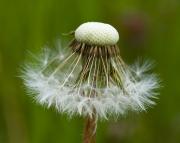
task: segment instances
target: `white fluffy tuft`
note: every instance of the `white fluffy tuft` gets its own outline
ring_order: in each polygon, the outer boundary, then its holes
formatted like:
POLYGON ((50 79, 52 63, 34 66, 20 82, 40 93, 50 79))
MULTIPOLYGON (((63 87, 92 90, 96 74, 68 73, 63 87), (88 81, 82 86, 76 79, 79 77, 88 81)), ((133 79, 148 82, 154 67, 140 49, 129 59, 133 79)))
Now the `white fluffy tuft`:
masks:
MULTIPOLYGON (((71 115, 77 114, 84 116, 92 116, 95 110, 98 117, 107 119, 111 115, 124 115, 126 112, 131 110, 136 111, 141 111, 146 109, 146 107, 156 103, 150 99, 155 97, 157 93, 155 92, 159 85, 158 78, 153 74, 147 74, 146 72, 150 69, 151 65, 146 63, 141 65, 137 63, 133 66, 125 68, 126 75, 125 73, 123 83, 123 87, 126 91, 126 95, 123 90, 116 85, 112 84, 108 87, 100 88, 95 88, 91 87, 88 83, 82 83, 80 87, 74 87, 74 81, 77 77, 80 70, 82 68, 80 63, 78 61, 79 57, 75 55, 71 54, 67 58, 66 53, 61 53, 61 51, 55 56, 51 56, 51 51, 47 48, 44 53, 44 56, 40 56, 39 62, 36 66, 33 64, 26 66, 23 73, 23 77, 26 86, 31 92, 36 94, 35 98, 36 98, 39 103, 47 105, 48 107, 53 106, 60 112, 65 112, 71 115), (93 88, 100 96, 94 97, 82 96, 81 91, 87 92, 86 91, 93 88), (137 76, 134 80, 132 75, 137 76)), ((118 65, 114 62, 112 65, 118 70, 118 65)))

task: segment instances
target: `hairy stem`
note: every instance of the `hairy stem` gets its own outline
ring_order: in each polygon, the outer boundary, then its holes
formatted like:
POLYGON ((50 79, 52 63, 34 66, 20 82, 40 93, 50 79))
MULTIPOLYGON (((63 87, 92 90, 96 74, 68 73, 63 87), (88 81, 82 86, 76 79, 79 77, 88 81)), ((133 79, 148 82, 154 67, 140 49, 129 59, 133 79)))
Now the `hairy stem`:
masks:
POLYGON ((84 134, 83 139, 83 143, 95 143, 96 141, 96 130, 97 122, 95 117, 93 116, 94 117, 89 118, 91 117, 87 117, 85 120, 84 134))

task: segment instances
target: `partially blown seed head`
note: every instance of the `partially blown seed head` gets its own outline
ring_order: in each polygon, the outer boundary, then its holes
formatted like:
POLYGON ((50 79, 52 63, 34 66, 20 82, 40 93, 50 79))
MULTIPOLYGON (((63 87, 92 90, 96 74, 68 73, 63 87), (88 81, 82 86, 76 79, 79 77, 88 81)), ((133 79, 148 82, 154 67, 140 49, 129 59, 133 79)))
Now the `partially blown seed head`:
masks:
POLYGON ((58 46, 59 52, 52 56, 52 51, 46 50, 43 57, 40 57, 37 66, 27 66, 24 71, 23 77, 25 81, 25 84, 32 92, 38 94, 34 97, 41 103, 49 106, 55 106, 59 112, 65 112, 71 115, 77 114, 85 116, 89 116, 96 115, 97 117, 106 118, 110 115, 124 115, 128 110, 139 111, 145 110, 147 106, 155 104, 151 99, 155 97, 156 93, 156 90, 159 86, 158 80, 156 75, 147 73, 151 66, 152 65, 146 62, 143 64, 139 64, 139 62, 132 66, 125 64, 120 55, 119 49, 116 44, 119 38, 117 31, 111 26, 107 24, 94 22, 90 22, 81 25, 75 30, 75 39, 71 42, 69 50, 58 46))

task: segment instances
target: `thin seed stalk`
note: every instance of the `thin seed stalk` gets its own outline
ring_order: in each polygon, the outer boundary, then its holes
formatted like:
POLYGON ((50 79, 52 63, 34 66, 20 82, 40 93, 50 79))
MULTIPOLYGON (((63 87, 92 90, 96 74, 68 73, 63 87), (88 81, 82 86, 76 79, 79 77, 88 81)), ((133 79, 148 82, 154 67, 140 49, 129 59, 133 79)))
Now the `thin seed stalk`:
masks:
MULTIPOLYGON (((121 83, 121 79, 118 75, 116 70, 113 67, 110 62, 110 58, 114 56, 119 53, 118 48, 115 46, 95 46, 89 45, 82 43, 80 43, 75 40, 70 45, 74 51, 78 54, 81 55, 81 59, 82 69, 76 81, 76 87, 80 87, 82 83, 86 83, 90 85, 92 88, 86 90, 86 95, 84 91, 79 90, 80 93, 81 91, 82 96, 87 96, 92 98, 96 98, 96 96, 102 96, 98 94, 94 88, 101 88, 108 87, 109 85, 109 80, 113 80, 113 82, 116 82, 121 83)), ((97 115, 95 110, 95 108, 92 116, 87 115, 86 119, 85 117, 85 122, 83 138, 83 143, 95 143, 96 141, 96 135, 97 119, 97 115)))
MULTIPOLYGON (((85 119, 84 132, 83 139, 83 143, 96 143, 96 134, 97 120, 96 120, 97 118, 95 112, 96 112, 95 109, 93 114, 92 117, 88 116, 85 119)), ((84 67, 84 69, 82 73, 86 73, 83 76, 84 78, 88 80, 88 77, 91 76, 92 76, 92 78, 91 85, 95 87, 97 86, 96 83, 97 85, 96 81, 97 77, 96 73, 97 75, 97 58, 94 57, 96 56, 92 56, 91 60, 86 59, 88 58, 83 59, 83 60, 85 63, 83 67, 84 67), (90 63, 89 69, 86 67, 88 67, 88 63, 90 63), (87 73, 85 72, 88 71, 87 73)), ((92 88, 89 92, 89 96, 92 97, 97 96, 95 91, 93 91, 92 88)))
MULTIPOLYGON (((93 117, 87 116, 85 119, 84 134, 83 139, 83 143, 96 143, 96 134, 97 120, 96 120, 97 118, 95 112, 95 110, 92 116, 93 117)), ((91 74, 90 72, 88 73, 87 78, 90 76, 93 78, 91 82, 92 86, 96 87, 97 86, 96 84, 96 80, 97 76, 96 78, 97 74, 96 76, 97 70, 97 68, 93 67, 93 68, 92 76, 91 74)), ((96 96, 96 92, 91 89, 89 92, 89 96, 93 97, 96 96)), ((96 63, 97 62, 95 58, 94 63, 96 63)), ((85 62, 88 63, 88 61, 85 62)), ((94 65, 95 64, 91 63, 92 64, 94 65)))

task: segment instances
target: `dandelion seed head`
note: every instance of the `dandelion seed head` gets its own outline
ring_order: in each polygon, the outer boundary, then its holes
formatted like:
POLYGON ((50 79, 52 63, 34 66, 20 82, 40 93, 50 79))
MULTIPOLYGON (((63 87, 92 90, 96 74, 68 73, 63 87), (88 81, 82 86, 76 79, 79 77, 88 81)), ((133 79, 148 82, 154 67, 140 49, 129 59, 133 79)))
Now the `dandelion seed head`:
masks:
POLYGON ((85 23, 83 28, 79 27, 75 33, 75 38, 70 45, 71 51, 65 50, 60 44, 56 44, 59 52, 54 52, 48 49, 35 58, 38 59, 35 64, 29 64, 24 68, 23 75, 24 83, 31 93, 33 93, 35 99, 40 103, 49 107, 54 106, 60 113, 66 113, 70 116, 76 115, 93 117, 95 115, 102 119, 107 119, 113 115, 122 116, 129 111, 135 111, 137 112, 146 110, 146 108, 155 104, 153 100, 157 94, 157 89, 159 86, 159 81, 156 75, 149 73, 152 65, 148 62, 140 63, 139 61, 129 67, 121 58, 118 46, 115 43, 119 40, 116 31, 112 30, 113 28, 100 23, 85 23), (88 44, 84 39, 79 38, 88 32, 86 28, 91 27, 97 24, 95 29, 91 28, 89 32, 91 36, 88 44), (100 36, 104 32, 106 36, 113 39, 110 43, 100 36), (99 36, 104 43, 96 43, 98 40, 93 36, 99 36), (113 32, 116 33, 113 38, 113 32), (112 31, 106 33, 107 30, 112 31), (93 41, 94 37, 97 41, 93 41))

